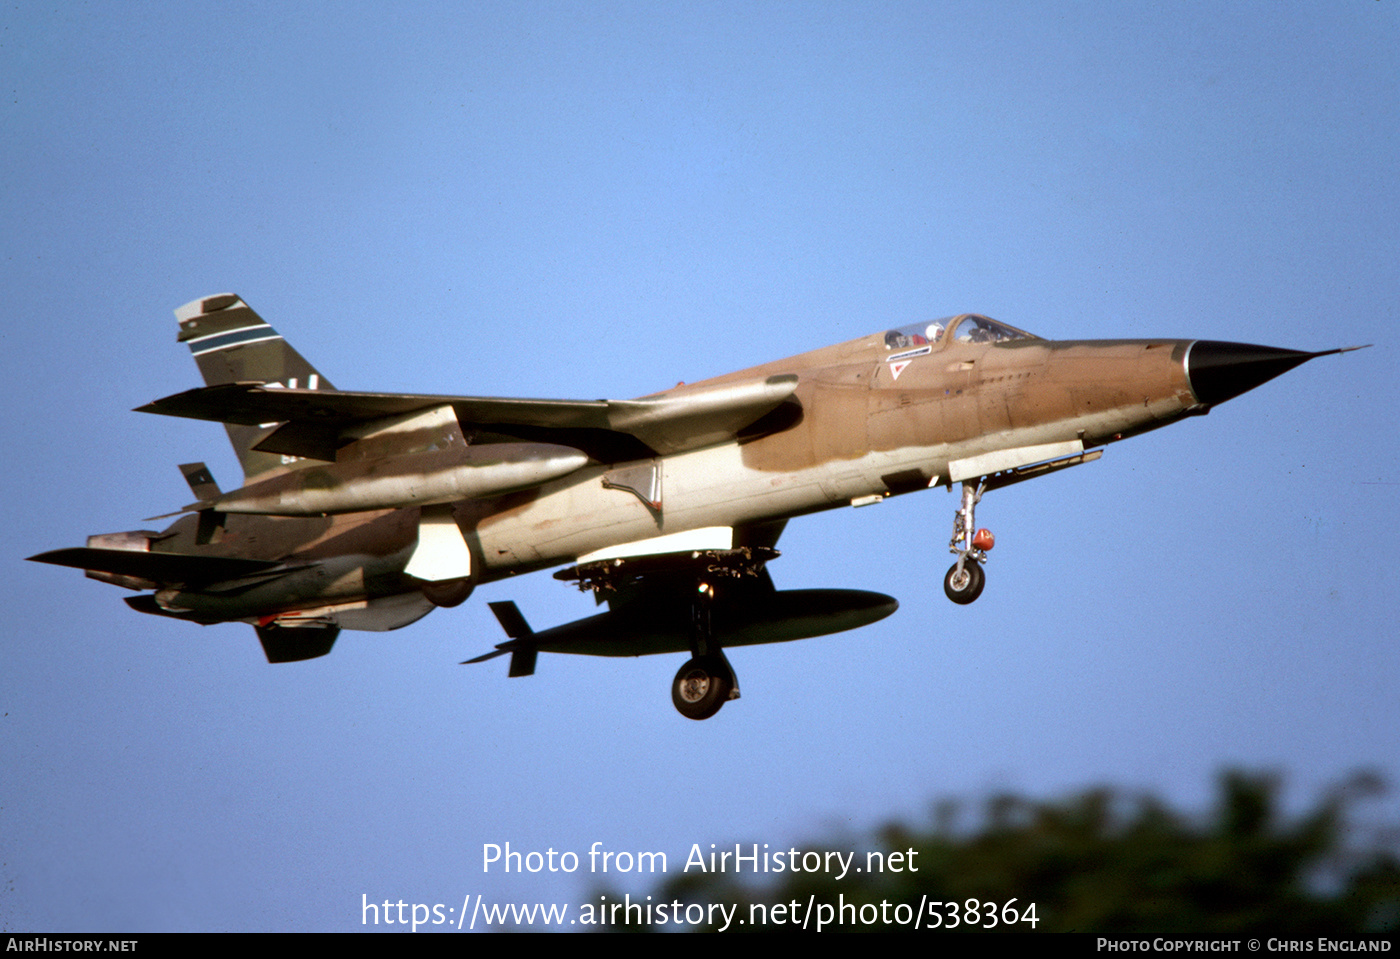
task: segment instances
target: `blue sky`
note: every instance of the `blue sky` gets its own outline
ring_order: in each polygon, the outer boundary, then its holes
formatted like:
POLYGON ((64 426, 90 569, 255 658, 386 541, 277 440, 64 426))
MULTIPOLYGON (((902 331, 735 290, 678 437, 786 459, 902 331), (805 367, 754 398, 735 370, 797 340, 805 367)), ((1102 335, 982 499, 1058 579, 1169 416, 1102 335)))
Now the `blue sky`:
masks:
POLYGON ((1392 332, 1400 299, 1400 16, 1392 2, 1335 4, 799 4, 17 5, 0 14, 0 268, 4 315, 6 624, 0 639, 0 922, 8 930, 356 930, 362 901, 582 900, 608 876, 482 874, 482 848, 666 851, 675 869, 693 845, 859 837, 891 816, 921 821, 937 798, 1013 790, 1042 798, 1105 781, 1202 809, 1222 765, 1280 770, 1298 806, 1361 765, 1400 781, 1397 374, 1392 332), (195 627, 128 612, 117 589, 20 558, 126 528, 189 499, 175 464, 204 459, 227 488, 238 468, 218 427, 128 412, 199 382, 169 311, 190 299, 237 291, 341 388, 580 398, 636 396, 884 329, 972 309, 1051 338, 1198 337, 1314 350, 1370 342, 1374 349, 1315 361, 1200 418, 1112 447, 1098 464, 987 496, 977 517, 999 535, 982 600, 958 609, 940 591, 955 497, 941 490, 793 521, 771 571, 781 588, 875 588, 901 599, 896 616, 855 633, 734 653, 745 696, 705 724, 680 719, 668 700, 677 657, 613 660, 543 656, 536 677, 507 681, 503 664, 456 666, 501 639, 485 602, 513 598, 537 629, 588 614, 591 601, 543 574, 481 588, 468 604, 392 634, 346 633, 327 659, 271 668, 246 626, 195 627))

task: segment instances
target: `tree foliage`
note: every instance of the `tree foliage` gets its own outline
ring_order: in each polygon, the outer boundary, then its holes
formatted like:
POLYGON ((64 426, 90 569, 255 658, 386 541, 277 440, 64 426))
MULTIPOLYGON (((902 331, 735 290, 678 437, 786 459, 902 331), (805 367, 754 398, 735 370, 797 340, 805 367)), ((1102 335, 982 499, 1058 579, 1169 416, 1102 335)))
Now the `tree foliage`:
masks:
MULTIPOLYGON (((732 872, 675 874, 652 893, 652 902, 737 903, 739 916, 749 916, 750 904, 825 903, 886 904, 886 912, 902 903, 904 916, 931 902, 1036 903, 1037 931, 1074 931, 1121 935, 1153 934, 1305 936, 1400 932, 1400 866, 1394 830, 1362 829, 1354 821, 1357 802, 1382 790, 1376 776, 1360 775, 1333 789, 1302 816, 1287 817, 1280 808, 1278 780, 1270 776, 1228 772, 1221 776, 1215 808, 1205 817, 1185 814, 1150 796, 1131 797, 1111 789, 1094 789, 1059 802, 1039 802, 1004 794, 987 800, 973 828, 962 828, 958 803, 941 802, 927 828, 891 823, 855 845, 857 865, 864 865, 867 852, 914 852, 917 871, 851 873, 840 879, 825 871, 736 876, 732 872)), ((824 840, 796 845, 797 849, 851 851, 852 844, 824 840)), ((858 928, 889 930, 891 925, 875 923, 858 928)), ((1009 928, 1031 931, 1024 923, 1009 928)))

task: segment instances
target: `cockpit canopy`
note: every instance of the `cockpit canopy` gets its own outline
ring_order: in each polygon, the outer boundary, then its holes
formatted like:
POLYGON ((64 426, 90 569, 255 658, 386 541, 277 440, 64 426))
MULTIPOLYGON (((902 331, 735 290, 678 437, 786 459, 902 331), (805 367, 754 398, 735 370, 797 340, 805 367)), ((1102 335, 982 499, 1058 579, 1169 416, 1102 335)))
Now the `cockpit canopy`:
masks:
POLYGON ((907 349, 938 343, 947 340, 968 344, 997 343, 1023 339, 1037 339, 1034 335, 1008 326, 986 317, 973 314, 963 314, 889 330, 884 336, 887 349, 907 349))

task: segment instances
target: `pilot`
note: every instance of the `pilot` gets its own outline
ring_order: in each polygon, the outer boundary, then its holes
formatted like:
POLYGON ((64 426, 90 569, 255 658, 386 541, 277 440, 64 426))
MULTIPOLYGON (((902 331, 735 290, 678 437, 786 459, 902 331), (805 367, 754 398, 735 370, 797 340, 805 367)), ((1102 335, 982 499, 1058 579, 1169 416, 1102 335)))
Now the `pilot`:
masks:
POLYGON ((928 341, 918 333, 907 334, 900 330, 891 330, 884 335, 887 349, 903 348, 911 346, 922 345, 928 341))
POLYGON ((930 343, 938 341, 944 332, 944 328, 941 324, 934 322, 927 327, 926 332, 927 339, 930 343))

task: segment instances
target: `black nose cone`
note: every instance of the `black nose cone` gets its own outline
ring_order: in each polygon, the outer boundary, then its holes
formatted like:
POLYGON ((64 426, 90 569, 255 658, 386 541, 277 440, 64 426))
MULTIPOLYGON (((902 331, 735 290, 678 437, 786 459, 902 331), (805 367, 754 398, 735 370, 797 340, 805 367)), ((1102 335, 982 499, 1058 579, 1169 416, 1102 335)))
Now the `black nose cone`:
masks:
POLYGON ((1200 403, 1215 405, 1240 395, 1284 373, 1321 354, 1255 345, 1213 341, 1196 341, 1190 347, 1186 361, 1186 369, 1192 390, 1200 403))

